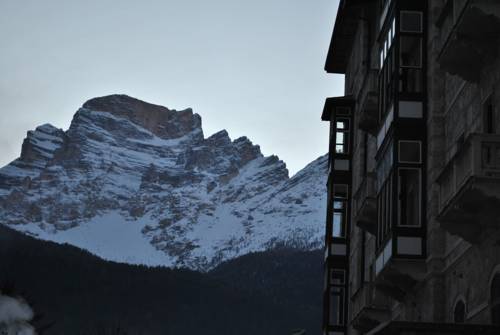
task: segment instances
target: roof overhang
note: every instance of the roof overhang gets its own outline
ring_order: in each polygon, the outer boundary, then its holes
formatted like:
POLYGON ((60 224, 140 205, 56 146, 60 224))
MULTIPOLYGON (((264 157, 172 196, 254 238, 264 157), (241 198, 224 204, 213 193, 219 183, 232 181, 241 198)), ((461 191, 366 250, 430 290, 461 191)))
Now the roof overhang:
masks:
POLYGON ((334 28, 329 47, 325 65, 325 71, 328 73, 334 73, 345 74, 357 28, 359 19, 361 15, 360 9, 365 5, 370 4, 375 2, 375 0, 340 0, 335 23, 334 28))
POLYGON ((348 107, 352 108, 354 104, 354 100, 352 96, 348 95, 350 96, 332 97, 326 98, 321 118, 323 122, 324 121, 332 121, 331 119, 332 115, 332 111, 337 107, 348 107))

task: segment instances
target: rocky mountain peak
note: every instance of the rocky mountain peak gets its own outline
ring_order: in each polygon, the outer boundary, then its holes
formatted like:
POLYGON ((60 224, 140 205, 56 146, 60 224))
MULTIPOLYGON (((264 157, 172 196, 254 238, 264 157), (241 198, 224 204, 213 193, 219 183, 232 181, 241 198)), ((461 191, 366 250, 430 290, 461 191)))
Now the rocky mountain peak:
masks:
POLYGON ((315 248, 322 245, 327 157, 322 157, 291 178, 284 162, 275 155, 264 157, 259 148, 245 136, 232 140, 225 129, 204 139, 200 116, 190 110, 176 111, 122 95, 112 95, 89 100, 76 113, 69 129, 64 131, 47 124, 29 132, 23 144, 21 157, 0 169, 0 222, 21 231, 49 240, 77 245, 107 259, 140 264, 188 267, 194 269, 207 270, 223 261, 251 252, 265 250, 278 246, 289 246, 301 248, 315 248))
POLYGON ((119 117, 123 117, 144 128, 163 139, 172 139, 181 137, 196 130, 201 130, 201 118, 198 114, 194 114, 192 109, 189 108, 181 111, 171 110, 165 107, 145 102, 129 96, 128 95, 110 95, 91 99, 84 103, 82 108, 88 110, 102 112, 107 112, 119 117))
POLYGON ((213 134, 206 139, 207 144, 214 146, 222 146, 229 145, 231 142, 228 132, 225 129, 220 131, 213 134))

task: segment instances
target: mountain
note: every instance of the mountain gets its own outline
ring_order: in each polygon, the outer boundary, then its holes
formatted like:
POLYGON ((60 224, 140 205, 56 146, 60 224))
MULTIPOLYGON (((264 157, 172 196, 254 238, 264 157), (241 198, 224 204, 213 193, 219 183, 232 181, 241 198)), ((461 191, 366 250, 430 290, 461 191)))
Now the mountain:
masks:
POLYGON ((318 251, 304 251, 281 249, 249 254, 223 263, 208 272, 199 272, 183 269, 156 268, 105 261, 79 248, 35 239, 0 225, 0 292, 25 297, 37 315, 33 323, 39 334, 52 335, 78 334, 83 335, 107 334, 124 335, 189 334, 226 335, 240 334, 245 335, 290 335, 295 328, 307 329, 307 334, 319 334, 321 329, 322 253, 318 251))
POLYGON ((144 102, 125 95, 112 95, 89 100, 76 112, 68 130, 64 131, 47 124, 30 131, 23 143, 20 157, 0 170, 0 222, 15 229, 42 239, 75 245, 108 260, 134 264, 161 265, 208 271, 224 261, 253 252, 269 250, 278 247, 291 247, 304 250, 321 248, 324 233, 325 193, 327 157, 320 157, 290 179, 285 163, 276 156, 264 157, 258 146, 243 136, 232 141, 225 130, 204 138, 201 117, 190 109, 178 111, 144 102))

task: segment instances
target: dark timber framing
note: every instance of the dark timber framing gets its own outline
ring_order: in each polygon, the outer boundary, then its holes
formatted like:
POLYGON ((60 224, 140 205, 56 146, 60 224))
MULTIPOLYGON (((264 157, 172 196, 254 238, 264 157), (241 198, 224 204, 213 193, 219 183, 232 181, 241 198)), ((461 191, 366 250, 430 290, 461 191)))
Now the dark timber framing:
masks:
POLYGON ((330 122, 330 145, 325 247, 325 278, 323 331, 325 335, 395 334, 500 334, 500 221, 499 217, 500 199, 500 69, 500 0, 340 0, 325 67, 328 73, 345 74, 344 97, 327 98, 321 119, 330 122))
POLYGON ((321 120, 330 122, 329 171, 327 186, 328 190, 325 241, 325 279, 323 329, 325 333, 346 334, 349 311, 349 297, 348 290, 349 264, 348 260, 351 217, 352 191, 352 161, 354 118, 353 120, 354 104, 352 97, 327 98, 321 120))
MULTIPOLYGON (((427 34, 426 1, 416 0, 399 0, 386 3, 385 20, 380 31, 379 38, 380 51, 379 98, 380 123, 377 135, 377 202, 378 206, 377 257, 375 273, 379 274, 390 259, 426 259, 426 161, 427 153, 426 149, 427 89, 426 81, 427 65, 426 38, 427 34), (417 213, 409 209, 416 204, 409 204, 404 201, 405 193, 410 193, 409 189, 416 180, 417 188, 410 191, 419 193, 417 213), (418 159, 411 161, 401 156, 413 145, 418 149, 418 159), (419 217, 410 224, 405 218, 410 213, 419 217), (409 17, 410 25, 401 20, 409 17)), ((411 195, 405 195, 413 201, 411 195)))

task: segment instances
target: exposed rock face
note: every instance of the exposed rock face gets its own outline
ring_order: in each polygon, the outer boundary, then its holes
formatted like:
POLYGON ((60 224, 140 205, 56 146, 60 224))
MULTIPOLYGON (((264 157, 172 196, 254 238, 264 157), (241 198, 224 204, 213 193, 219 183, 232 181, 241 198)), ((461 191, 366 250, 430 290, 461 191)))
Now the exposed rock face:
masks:
POLYGON ((92 99, 86 102, 82 107, 84 109, 103 112, 107 112, 119 117, 125 118, 142 127, 148 130, 157 136, 164 139, 179 138, 197 129, 201 130, 201 117, 189 109, 181 111, 170 110, 165 107, 152 104, 124 95, 114 95, 110 96, 102 97, 92 99))
POLYGON ((0 222, 42 238, 75 244, 110 260, 156 265, 183 266, 206 270, 227 259, 281 245, 309 248, 320 247, 322 243, 325 206, 326 156, 317 160, 290 179, 285 165, 277 156, 264 157, 257 146, 244 136, 232 141, 225 129, 205 139, 201 126, 201 117, 190 110, 176 111, 121 95, 114 95, 89 100, 76 113, 66 133, 47 124, 29 132, 22 149, 21 157, 0 170, 0 222))

